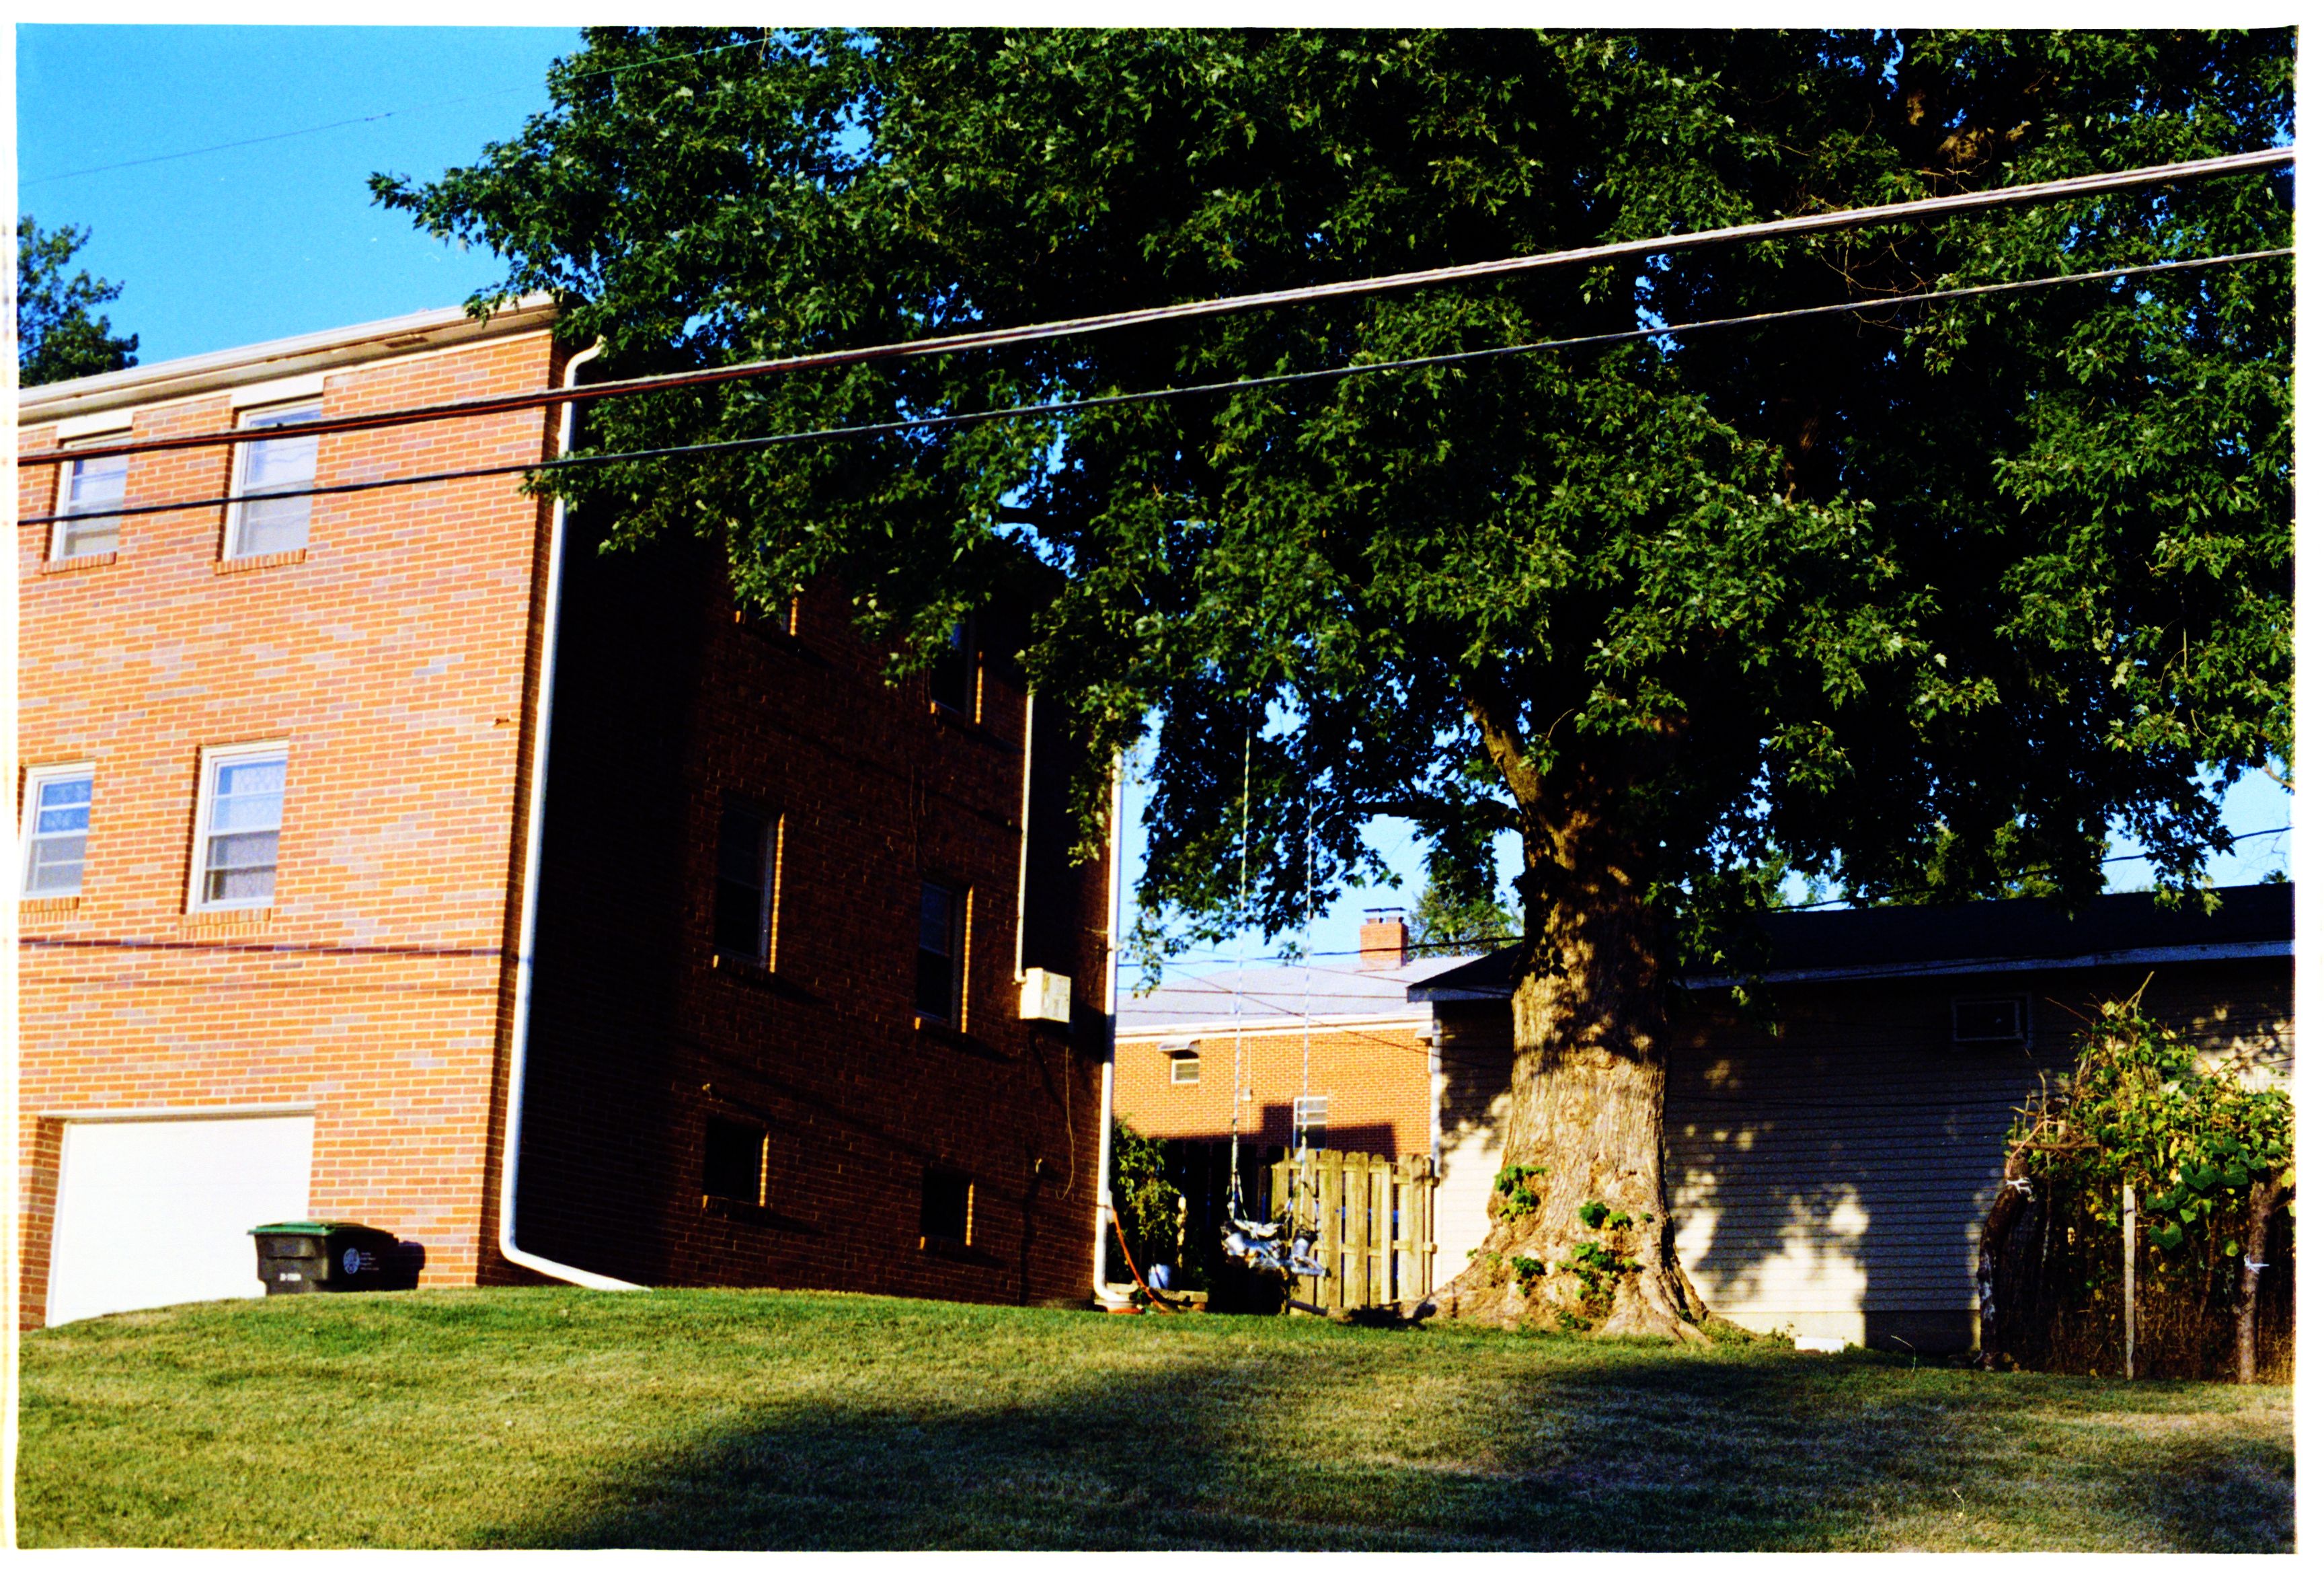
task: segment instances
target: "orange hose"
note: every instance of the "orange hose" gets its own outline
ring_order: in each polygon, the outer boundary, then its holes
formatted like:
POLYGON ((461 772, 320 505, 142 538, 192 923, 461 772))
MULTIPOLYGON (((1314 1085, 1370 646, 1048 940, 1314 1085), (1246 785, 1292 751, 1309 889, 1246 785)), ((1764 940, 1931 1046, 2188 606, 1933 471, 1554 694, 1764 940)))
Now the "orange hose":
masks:
POLYGON ((1169 1314, 1180 1313, 1177 1308, 1164 1303, 1139 1269, 1120 1223, 1118 1208, 1109 1206, 1108 1210, 1127 1263, 1140 1287, 1146 1290, 1149 1301, 1169 1314))

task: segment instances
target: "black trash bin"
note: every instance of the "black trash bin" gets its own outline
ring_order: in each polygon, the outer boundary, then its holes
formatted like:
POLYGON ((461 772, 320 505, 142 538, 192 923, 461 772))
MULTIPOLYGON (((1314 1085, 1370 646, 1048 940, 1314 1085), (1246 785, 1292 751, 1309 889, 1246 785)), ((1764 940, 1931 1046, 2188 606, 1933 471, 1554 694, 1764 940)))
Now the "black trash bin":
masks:
POLYGON ((366 1290, 390 1286, 398 1256, 394 1234, 359 1224, 322 1221, 291 1221, 258 1225, 250 1231, 255 1241, 258 1273, 268 1295, 366 1290))

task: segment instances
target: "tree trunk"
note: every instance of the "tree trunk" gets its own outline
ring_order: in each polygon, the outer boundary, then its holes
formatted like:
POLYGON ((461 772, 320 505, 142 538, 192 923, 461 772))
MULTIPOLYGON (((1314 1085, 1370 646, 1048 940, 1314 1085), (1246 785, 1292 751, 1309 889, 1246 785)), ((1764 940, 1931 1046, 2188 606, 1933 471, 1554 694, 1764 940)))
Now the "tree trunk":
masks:
MULTIPOLYGON (((2025 1318, 2022 1309, 2029 1299, 2023 1225, 2034 1217, 2034 1193, 2025 1152, 2020 1148, 2006 1154, 2001 1188, 1981 1230, 1976 1280, 1979 1311, 1979 1361, 1986 1368, 1997 1368, 2025 1318)), ((2038 1288, 2038 1266, 2034 1275, 2038 1288)))
POLYGON ((1471 1262, 1435 1299, 1440 1314, 1490 1326, 1560 1327, 1702 1342, 1702 1307, 1675 1260, 1662 1159, 1665 1056, 1655 916, 1641 900, 1643 879, 1611 816, 1581 807, 1526 833, 1526 928, 1513 979, 1513 1102, 1488 1239, 1471 1262))
POLYGON ((2267 1235, 2274 1213, 2290 1192, 2278 1175, 2268 1175, 2255 1181, 2251 1188, 2236 1318, 2237 1382, 2242 1384, 2254 1384, 2257 1379, 2257 1308, 2267 1235))

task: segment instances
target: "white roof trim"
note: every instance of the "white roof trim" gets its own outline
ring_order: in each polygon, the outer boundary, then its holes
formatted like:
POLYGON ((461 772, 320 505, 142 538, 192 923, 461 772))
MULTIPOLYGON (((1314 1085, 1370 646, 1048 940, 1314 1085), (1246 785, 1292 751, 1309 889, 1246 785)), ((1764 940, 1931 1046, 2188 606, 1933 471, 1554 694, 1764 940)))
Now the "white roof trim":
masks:
POLYGON ((145 405, 406 355, 546 329, 555 321, 555 310, 549 295, 535 293, 503 307, 481 325, 461 307, 444 308, 167 361, 22 390, 18 396, 19 426, 30 427, 117 408, 145 405))
MULTIPOLYGON (((1297 1032, 1303 1022, 1316 1029, 1402 1024, 1425 1026, 1433 1021, 1434 1012, 1424 1007, 1387 1013, 1299 1016, 1294 1013, 1255 1018, 1246 1015, 1239 1024, 1244 1037, 1285 1035, 1297 1032)), ((1115 1040, 1125 1042, 1154 1041, 1162 1045, 1234 1035, 1239 1023, 1232 1017, 1172 1022, 1164 1025, 1119 1028, 1115 1040)))
MULTIPOLYGON (((2292 957, 2294 945, 2288 939, 2213 945, 2158 947, 2055 957, 1989 958, 1795 970, 1761 974, 1756 980, 1764 984, 1893 979, 2086 969, 2113 966, 2177 964, 2195 961, 2292 957)), ((1752 979, 1734 974, 1683 979, 1683 985, 1691 989, 1727 988, 1752 979)))

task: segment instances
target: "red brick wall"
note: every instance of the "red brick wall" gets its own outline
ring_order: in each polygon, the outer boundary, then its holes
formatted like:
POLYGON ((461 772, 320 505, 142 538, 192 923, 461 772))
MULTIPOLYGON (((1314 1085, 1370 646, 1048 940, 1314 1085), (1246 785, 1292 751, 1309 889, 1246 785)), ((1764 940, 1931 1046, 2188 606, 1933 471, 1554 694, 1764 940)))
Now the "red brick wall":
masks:
MULTIPOLYGON (((95 796, 82 895, 74 902, 23 902, 20 1144, 27 1182, 22 1302, 28 1325, 42 1314, 56 1162, 55 1129, 36 1114, 108 1109, 311 1104, 317 1114, 313 1212, 371 1221, 425 1245, 427 1283, 474 1281, 489 1223, 493 1082, 501 1030, 531 621, 544 508, 505 477, 316 499, 306 552, 263 567, 221 564, 221 508, 125 518, 115 559, 58 572, 46 564, 47 528, 20 526, 19 763, 94 763, 95 796), (274 905, 265 912, 193 917, 185 911, 199 762, 206 745, 279 738, 290 756, 274 905)), ((558 369, 548 335, 537 332, 334 373, 326 383, 326 414, 545 385, 558 369)), ((540 411, 322 439, 318 483, 539 457, 551 439, 549 417, 540 411)), ((231 450, 218 448, 132 457, 128 502, 224 494, 231 450)), ((221 430, 233 419, 223 393, 140 410, 137 438, 221 430)), ((20 468, 19 516, 51 512, 58 469, 20 468)), ((26 448, 51 446, 53 426, 27 430, 26 448)))
POLYGON ((984 661, 981 719, 966 722, 933 714, 918 680, 890 688, 835 594, 806 596, 796 638, 737 626, 714 550, 693 541, 604 555, 578 530, 568 559, 555 717, 518 1237, 527 1249, 636 1281, 831 1288, 1006 1302, 1087 1299, 1102 994, 1104 868, 1038 855, 1028 899, 1041 933, 1068 935, 1078 1016, 1074 1031, 1019 1021, 1013 976, 1024 715, 1021 685, 996 658, 984 661), (714 861, 721 803, 730 797, 781 818, 781 861, 772 975, 710 964, 714 861), (922 874, 970 890, 965 1033, 915 1031, 913 985, 922 874), (705 1207, 702 1180, 705 1126, 712 1114, 758 1124, 770 1133, 766 1207, 705 1207), (920 1248, 921 1179, 930 1166, 967 1174, 976 1185, 973 1246, 957 1257, 920 1248))
MULTIPOLYGON (((1299 1031, 1244 1035, 1241 1086, 1252 1095, 1243 1103, 1241 1134, 1261 1145, 1291 1143, 1293 1100, 1304 1091, 1329 1096, 1326 1127, 1318 1146, 1391 1156, 1429 1154, 1431 1139, 1428 1045, 1416 1022, 1314 1027, 1304 1047, 1299 1031)), ((1236 1055, 1231 1033, 1205 1034, 1199 1038, 1200 1081, 1190 1086, 1171 1083, 1167 1060, 1154 1040, 1125 1040, 1119 1046, 1114 1104, 1119 1116, 1143 1135, 1160 1139, 1223 1139, 1228 1135, 1236 1055)))

